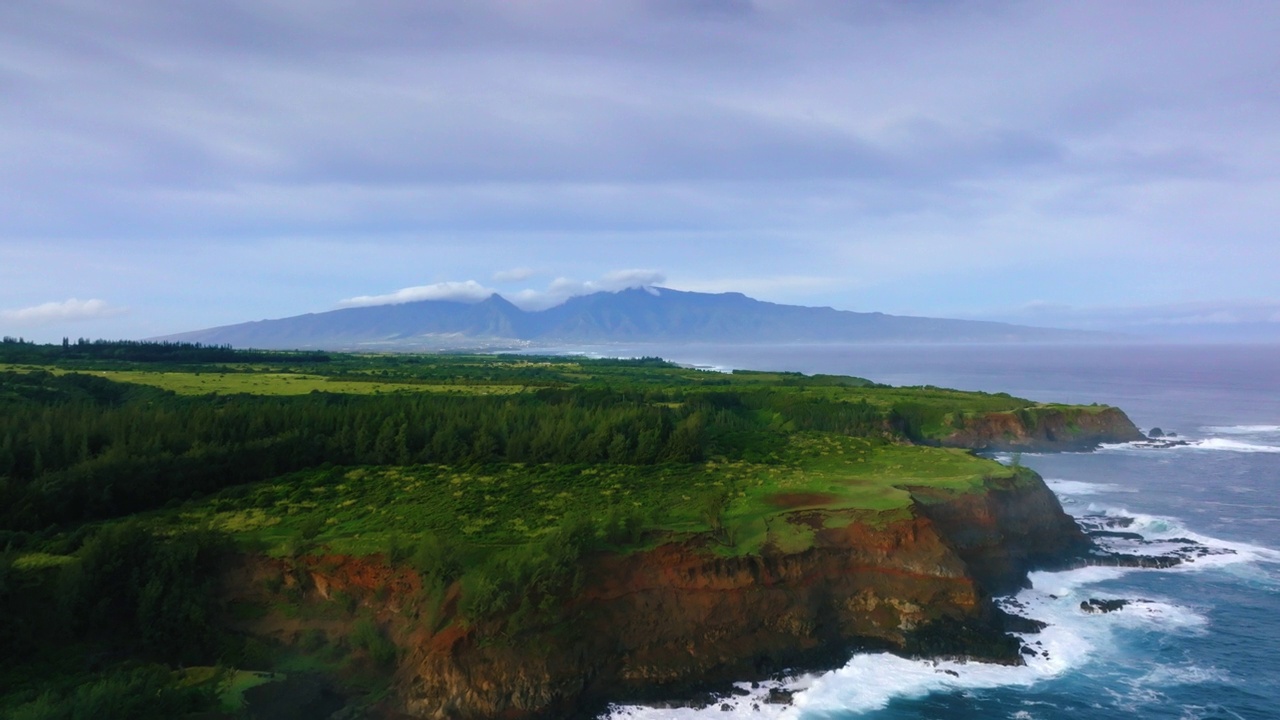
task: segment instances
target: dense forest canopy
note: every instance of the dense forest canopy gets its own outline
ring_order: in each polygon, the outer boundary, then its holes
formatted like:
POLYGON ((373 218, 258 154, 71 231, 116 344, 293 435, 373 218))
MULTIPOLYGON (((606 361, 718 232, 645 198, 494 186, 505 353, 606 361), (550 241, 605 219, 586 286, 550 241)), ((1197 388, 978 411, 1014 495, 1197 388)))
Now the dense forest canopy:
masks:
MULTIPOLYGON (((29 532, 135 513, 242 484, 320 465, 375 465, 525 463, 609 463, 631 465, 697 462, 709 457, 750 460, 772 445, 782 431, 819 430, 855 436, 921 439, 926 425, 941 423, 950 409, 944 395, 926 402, 898 398, 900 391, 846 378, 779 373, 720 374, 682 369, 657 359, 573 361, 522 358, 389 357, 358 368, 289 353, 267 353, 272 360, 297 372, 315 372, 306 363, 319 362, 332 377, 460 384, 521 383, 524 391, 510 394, 414 393, 363 395, 316 392, 291 398, 238 395, 185 396, 144 385, 117 382, 88 373, 14 368, 0 372, 0 531, 29 532)), ((240 364, 221 370, 242 373, 281 368, 251 367, 265 354, 194 346, 99 342, 73 344, 110 363, 129 356, 148 364, 170 352, 203 365, 224 353, 240 364)), ((1026 405, 1008 397, 983 396, 983 403, 995 407, 1026 405)), ((34 346, 33 355, 58 354, 60 346, 34 346)))

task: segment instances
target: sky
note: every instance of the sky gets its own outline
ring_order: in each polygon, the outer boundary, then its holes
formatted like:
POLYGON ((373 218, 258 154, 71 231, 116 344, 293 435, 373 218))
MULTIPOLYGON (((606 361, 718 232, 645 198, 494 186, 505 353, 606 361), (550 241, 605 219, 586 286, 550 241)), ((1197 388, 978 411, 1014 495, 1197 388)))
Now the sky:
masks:
POLYGON ((480 299, 495 291, 528 308, 546 307, 576 294, 647 284, 707 292, 739 291, 764 300, 845 309, 1115 330, 1209 328, 1268 334, 1280 325, 1280 2, 1258 2, 678 0, 388 0, 377 3, 288 0, 164 1, 7 0, 0 4, 0 333, 47 341, 75 337, 136 338, 343 307, 430 298, 480 299))

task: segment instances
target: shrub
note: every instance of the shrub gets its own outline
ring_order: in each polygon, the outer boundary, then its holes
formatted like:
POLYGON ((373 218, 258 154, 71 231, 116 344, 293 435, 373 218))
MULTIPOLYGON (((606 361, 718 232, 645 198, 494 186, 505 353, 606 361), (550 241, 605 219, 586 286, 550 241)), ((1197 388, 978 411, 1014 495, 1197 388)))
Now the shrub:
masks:
POLYGON ((424 589, 428 588, 438 591, 442 590, 460 576, 462 568, 459 556, 460 548, 450 539, 442 537, 432 532, 427 532, 419 542, 410 560, 411 565, 420 575, 424 589))
POLYGON ((381 629, 373 619, 365 617, 357 620, 353 628, 351 638, 353 645, 357 648, 364 649, 373 661, 380 666, 387 666, 393 663, 397 654, 397 648, 385 635, 381 629))
POLYGON ((508 632, 515 632, 540 623, 552 622, 560 618, 560 609, 569 596, 580 589, 583 580, 580 562, 585 542, 590 536, 591 526, 581 521, 570 521, 544 536, 540 542, 530 543, 498 553, 465 577, 460 609, 464 615, 473 620, 493 620, 504 617, 508 632))
POLYGON ((82 684, 69 694, 47 692, 34 701, 14 709, 8 717, 12 720, 87 720, 91 718, 129 718, 139 720, 165 720, 207 709, 216 702, 217 681, 184 687, 176 676, 165 668, 149 665, 113 673, 95 681, 82 684))

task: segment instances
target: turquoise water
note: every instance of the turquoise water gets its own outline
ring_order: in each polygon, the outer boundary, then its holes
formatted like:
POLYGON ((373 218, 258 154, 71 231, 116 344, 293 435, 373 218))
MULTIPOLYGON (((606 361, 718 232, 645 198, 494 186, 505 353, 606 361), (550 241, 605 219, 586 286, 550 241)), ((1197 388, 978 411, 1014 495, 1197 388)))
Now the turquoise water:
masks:
POLYGON ((1186 446, 1162 449, 1117 445, 1091 453, 1022 455, 1022 462, 1042 474, 1071 514, 1087 527, 1119 529, 1132 535, 1105 541, 1119 550, 1154 555, 1182 552, 1196 559, 1167 570, 1096 568, 1032 575, 1032 587, 1007 600, 1009 609, 1049 623, 1045 631, 1026 638, 1039 653, 1024 667, 910 661, 884 654, 859 654, 835 672, 789 678, 775 684, 795 692, 793 705, 771 705, 764 701, 770 685, 701 709, 614 708, 612 718, 762 718, 883 720, 989 718, 1032 720, 1280 718, 1280 347, 969 347, 943 349, 923 347, 837 348, 832 347, 599 349, 600 355, 657 354, 679 361, 725 369, 734 367, 853 374, 896 385, 925 384, 1011 393, 1038 399, 1120 405, 1140 427, 1175 431, 1186 446), (1078 605, 1092 598, 1129 600, 1129 604, 1113 614, 1087 614, 1078 605))

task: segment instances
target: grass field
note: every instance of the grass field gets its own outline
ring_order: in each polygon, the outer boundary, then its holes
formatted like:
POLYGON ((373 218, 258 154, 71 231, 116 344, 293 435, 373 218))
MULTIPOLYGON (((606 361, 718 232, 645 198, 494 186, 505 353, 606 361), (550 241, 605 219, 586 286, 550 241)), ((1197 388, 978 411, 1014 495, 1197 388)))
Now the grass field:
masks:
POLYGON ((181 395, 244 394, 271 396, 305 395, 314 392, 349 394, 387 394, 401 392, 424 392, 477 394, 507 394, 526 390, 524 386, 504 384, 448 384, 415 382, 406 380, 350 379, 313 374, 265 371, 251 372, 232 370, 228 372, 159 371, 147 370, 72 370, 0 365, 0 370, 24 370, 47 369, 56 374, 79 372, 118 382, 152 386, 181 395))
POLYGON ((1013 470, 963 451, 891 444, 871 440, 815 434, 797 434, 775 463, 726 462, 652 466, 584 465, 545 466, 503 465, 474 468, 432 466, 336 468, 295 473, 254 485, 228 489, 217 496, 151 517, 158 529, 207 525, 228 532, 246 545, 278 555, 294 553, 303 547, 354 555, 384 553, 396 543, 412 545, 429 534, 460 539, 472 555, 534 541, 573 518, 640 517, 650 537, 724 530, 728 539, 722 552, 741 555, 756 552, 769 540, 765 518, 803 509, 856 510, 869 519, 907 511, 911 499, 902 486, 925 485, 962 492, 979 489, 985 477, 1011 477, 1013 470))

